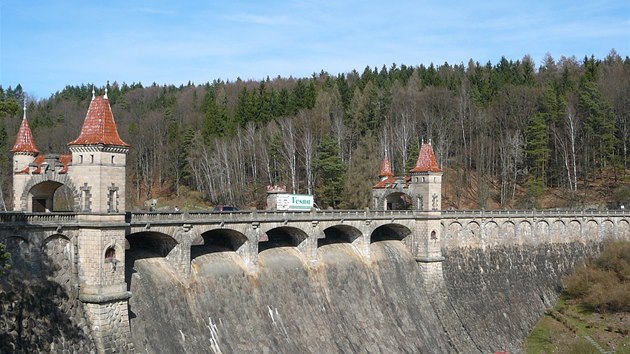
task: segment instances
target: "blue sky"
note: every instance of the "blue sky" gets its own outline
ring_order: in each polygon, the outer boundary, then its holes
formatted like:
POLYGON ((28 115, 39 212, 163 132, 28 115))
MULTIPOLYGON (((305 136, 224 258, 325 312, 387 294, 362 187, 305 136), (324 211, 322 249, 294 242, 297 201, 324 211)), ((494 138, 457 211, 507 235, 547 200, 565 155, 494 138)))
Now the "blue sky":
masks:
POLYGON ((421 64, 466 63, 470 60, 497 63, 502 56, 515 60, 530 54, 538 66, 547 52, 557 60, 562 56, 582 58, 586 55, 603 59, 613 48, 622 56, 630 55, 630 0, 557 1, 454 1, 313 1, 307 0, 285 1, 197 1, 123 0, 99 1, 33 0, 29 1, 3 0, 0 5, 0 84, 5 88, 20 83, 25 91, 36 98, 45 98, 69 85, 94 83, 100 86, 108 81, 168 84, 202 83, 215 80, 260 79, 279 76, 307 77, 322 70, 335 74, 396 63, 414 66, 421 64))

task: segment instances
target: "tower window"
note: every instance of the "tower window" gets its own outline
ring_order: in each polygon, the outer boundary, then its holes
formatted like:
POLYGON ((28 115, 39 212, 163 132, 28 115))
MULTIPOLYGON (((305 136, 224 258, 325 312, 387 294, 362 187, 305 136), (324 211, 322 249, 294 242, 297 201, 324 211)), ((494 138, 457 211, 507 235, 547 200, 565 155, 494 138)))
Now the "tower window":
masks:
POLYGON ((83 155, 79 155, 79 163, 83 163, 83 155))
POLYGON ((115 160, 115 155, 112 155, 111 158, 111 164, 114 164, 115 160))
POLYGON ((92 154, 90 155, 91 161, 91 163, 94 163, 94 155, 92 154))

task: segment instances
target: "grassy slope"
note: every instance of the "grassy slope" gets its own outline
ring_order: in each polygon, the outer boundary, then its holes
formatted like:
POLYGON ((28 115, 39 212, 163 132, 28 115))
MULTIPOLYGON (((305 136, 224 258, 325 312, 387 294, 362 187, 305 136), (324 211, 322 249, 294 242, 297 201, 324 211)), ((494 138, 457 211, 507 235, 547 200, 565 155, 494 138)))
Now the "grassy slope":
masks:
POLYGON ((549 310, 537 324, 525 344, 525 353, 531 353, 630 353, 630 313, 621 313, 603 314, 586 311, 579 305, 562 297, 556 304, 554 308, 549 310))

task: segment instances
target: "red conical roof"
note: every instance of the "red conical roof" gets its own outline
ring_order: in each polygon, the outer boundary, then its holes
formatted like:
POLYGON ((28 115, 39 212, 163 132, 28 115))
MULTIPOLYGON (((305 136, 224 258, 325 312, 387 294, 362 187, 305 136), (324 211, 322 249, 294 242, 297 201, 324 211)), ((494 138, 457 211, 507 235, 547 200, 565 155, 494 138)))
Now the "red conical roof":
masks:
POLYGON ((431 143, 427 144, 423 143, 420 150, 418 159, 416 165, 410 172, 443 172, 438 165, 431 143))
POLYGON ((109 102, 107 98, 100 96, 92 99, 86 115, 82 129, 78 138, 67 145, 101 145, 99 144, 127 147, 130 146, 120 139, 109 102))
POLYGON ((29 153, 38 154, 39 150, 35 146, 34 141, 31 130, 25 115, 24 117, 18 131, 16 141, 11 151, 15 153, 18 152, 25 152, 29 153))
POLYGON ((392 173, 391 166, 389 161, 386 156, 383 160, 380 168, 379 177, 391 177, 395 175, 392 173))

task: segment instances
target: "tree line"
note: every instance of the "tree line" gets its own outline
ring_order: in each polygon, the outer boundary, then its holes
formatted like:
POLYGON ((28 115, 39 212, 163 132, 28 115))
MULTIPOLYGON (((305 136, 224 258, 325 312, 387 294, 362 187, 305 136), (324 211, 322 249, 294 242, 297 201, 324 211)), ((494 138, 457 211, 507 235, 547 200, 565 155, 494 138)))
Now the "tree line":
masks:
MULTIPOLYGON (((141 205, 144 200, 162 195, 195 193, 209 202, 263 207, 266 185, 285 184, 289 192, 313 194, 322 207, 363 208, 369 206, 370 187, 376 182, 380 161, 387 155, 396 174, 404 174, 414 165, 422 139, 431 142, 451 188, 447 193, 451 206, 459 207, 467 190, 474 184, 476 206, 487 207, 491 202, 506 207, 532 207, 547 188, 559 188, 575 198, 596 174, 605 171, 621 184, 628 169, 628 146, 630 131, 630 59, 612 51, 604 58, 547 57, 537 66, 529 55, 515 61, 502 57, 498 62, 409 66, 396 64, 335 75, 323 71, 308 78, 220 81, 177 86, 107 83, 108 95, 121 137, 132 146, 128 160, 128 197, 133 205, 141 205)), ((68 86, 46 99, 28 102, 27 113, 37 146, 43 153, 67 151, 66 143, 79 133, 92 93, 92 85, 68 86)), ((0 182, 7 204, 10 199, 11 162, 10 151, 22 114, 23 87, 0 88, 0 142, 6 157, 0 163, 0 182)), ((104 85, 95 90, 103 95, 104 85)))

